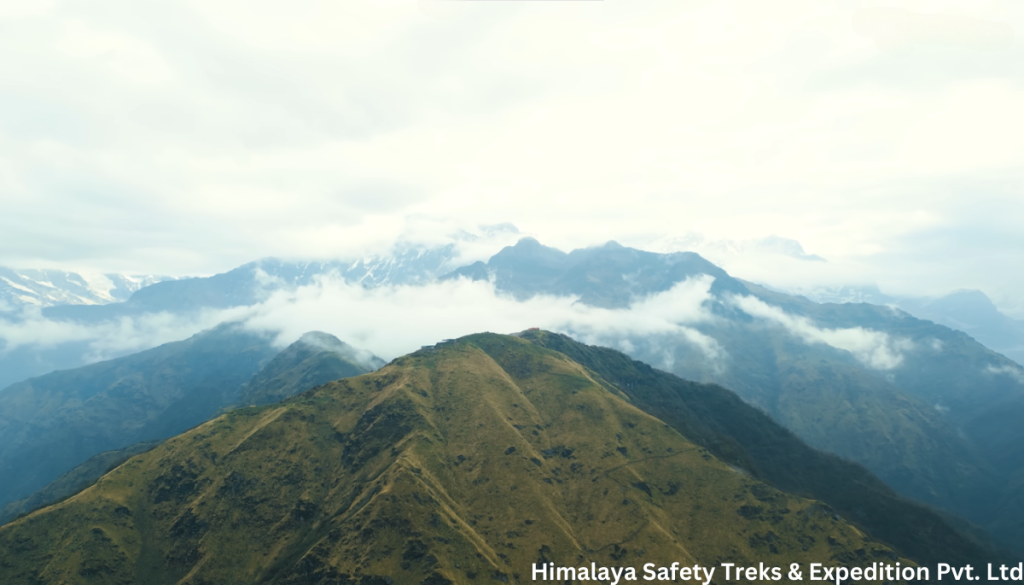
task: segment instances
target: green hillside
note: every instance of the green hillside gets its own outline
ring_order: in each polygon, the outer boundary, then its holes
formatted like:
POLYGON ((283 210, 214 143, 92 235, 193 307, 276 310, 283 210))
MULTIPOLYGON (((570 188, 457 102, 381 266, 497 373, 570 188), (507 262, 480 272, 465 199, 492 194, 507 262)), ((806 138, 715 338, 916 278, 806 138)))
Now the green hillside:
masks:
POLYGON ((532 563, 551 561, 561 566, 641 567, 646 563, 700 565, 814 562, 854 565, 908 560, 868 537, 825 504, 780 492, 721 460, 668 425, 631 404, 628 394, 562 354, 516 337, 480 334, 402 357, 375 373, 330 383, 276 405, 235 410, 135 457, 79 494, 0 528, 0 570, 9 583, 288 583, 426 583, 529 582, 532 563))
POLYGON ((889 543, 919 561, 932 564, 942 562, 975 563, 1005 555, 983 536, 979 537, 958 529, 929 509, 902 497, 860 465, 809 447, 794 434, 774 421, 764 412, 747 404, 734 393, 717 385, 692 382, 653 368, 612 349, 584 345, 566 336, 542 331, 527 331, 521 337, 534 343, 563 353, 615 385, 638 407, 668 423, 688 439, 706 448, 721 460, 742 468, 758 479, 787 492, 803 494, 826 503, 872 535, 889 543))

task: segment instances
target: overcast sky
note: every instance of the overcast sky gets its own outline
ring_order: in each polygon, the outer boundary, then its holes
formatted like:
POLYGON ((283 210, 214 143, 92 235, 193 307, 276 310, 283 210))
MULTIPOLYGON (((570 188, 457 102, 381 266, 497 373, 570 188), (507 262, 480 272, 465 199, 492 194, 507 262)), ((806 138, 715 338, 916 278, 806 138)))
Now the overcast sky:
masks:
POLYGON ((567 249, 614 240, 639 247, 673 249, 698 246, 738 277, 783 286, 871 282, 894 294, 942 294, 958 288, 981 288, 1012 314, 1024 317, 1024 3, 1015 0, 896 2, 755 0, 732 2, 632 0, 578 1, 305 0, 43 1, 0 3, 0 264, 18 268, 65 267, 121 272, 211 274, 263 256, 338 257, 382 249, 399 237, 430 242, 457 229, 509 221, 545 243, 567 249), (828 262, 788 259, 756 243, 767 236, 790 238, 828 262))

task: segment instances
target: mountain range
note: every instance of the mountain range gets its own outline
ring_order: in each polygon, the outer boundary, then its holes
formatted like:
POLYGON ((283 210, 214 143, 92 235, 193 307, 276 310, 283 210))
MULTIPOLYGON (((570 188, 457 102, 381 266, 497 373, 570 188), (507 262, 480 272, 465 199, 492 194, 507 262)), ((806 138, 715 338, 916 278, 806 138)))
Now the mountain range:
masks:
POLYGON ((276 404, 234 409, 126 461, 80 493, 0 527, 0 570, 15 583, 257 583, 464 584, 494 580, 507 583, 530 582, 536 566, 599 569, 669 565, 672 561, 722 570, 722 562, 743 565, 824 562, 848 567, 999 559, 997 552, 965 536, 929 509, 901 499, 860 467, 814 451, 727 390, 677 379, 611 350, 587 346, 542 330, 516 337, 483 333, 441 343, 395 360, 376 372, 325 384, 276 404), (849 518, 825 503, 777 489, 775 480, 814 491, 815 481, 836 482, 829 496, 858 504, 849 518), (874 531, 884 531, 889 523, 886 545, 874 531), (662 420, 650 412, 657 409, 671 416, 662 420))
POLYGON ((896 307, 920 319, 928 320, 968 334, 987 347, 999 352, 1020 364, 1024 364, 1024 321, 1012 318, 1001 312, 987 295, 977 290, 959 290, 938 298, 921 298, 887 295, 874 286, 845 286, 841 287, 820 287, 791 291, 818 303, 864 303, 896 307))
POLYGON ((15 311, 24 307, 47 307, 61 305, 98 305, 128 300, 135 291, 156 283, 175 279, 178 277, 151 275, 99 274, 86 274, 50 269, 17 270, 0 266, 0 312, 15 311))
POLYGON ((685 324, 683 332, 656 334, 615 333, 598 341, 625 349, 631 356, 690 379, 722 384, 761 409, 813 446, 862 463, 904 495, 959 514, 990 529, 1004 541, 1024 549, 1017 485, 1024 462, 1017 445, 1024 445, 1024 429, 1015 423, 1024 411, 1024 379, 1020 366, 965 334, 889 307, 864 304, 820 304, 741 281, 693 253, 656 254, 612 244, 565 253, 526 239, 483 262, 460 269, 445 277, 492 281, 499 290, 523 299, 539 294, 575 296, 585 305, 625 310, 640 299, 669 291, 688 279, 713 278, 701 307, 709 314, 685 324))
MULTIPOLYGON (((453 269, 454 248, 411 251, 399 261, 360 263, 296 263, 265 259, 215 277, 159 283, 136 292, 127 302, 96 306, 64 306, 45 309, 50 317, 86 324, 116 317, 165 311, 180 314, 206 307, 221 308, 256 303, 276 290, 313 283, 329 273, 366 286, 465 279, 491 282, 499 293, 521 301, 541 295, 570 296, 580 305, 625 314, 660 294, 671 307, 679 286, 707 284, 698 319, 680 315, 673 331, 596 331, 565 326, 562 331, 594 343, 622 349, 632 357, 688 379, 726 386, 813 446, 863 464, 901 494, 964 517, 992 532, 1006 545, 1024 551, 1024 502, 1019 495, 1024 481, 1024 433, 1016 423, 1024 412, 1024 369, 962 331, 920 318, 889 304, 819 303, 738 279, 694 253, 654 254, 612 243, 565 253, 526 237, 484 261, 453 269)), ((947 311, 979 301, 969 294, 965 304, 928 305, 947 311)))

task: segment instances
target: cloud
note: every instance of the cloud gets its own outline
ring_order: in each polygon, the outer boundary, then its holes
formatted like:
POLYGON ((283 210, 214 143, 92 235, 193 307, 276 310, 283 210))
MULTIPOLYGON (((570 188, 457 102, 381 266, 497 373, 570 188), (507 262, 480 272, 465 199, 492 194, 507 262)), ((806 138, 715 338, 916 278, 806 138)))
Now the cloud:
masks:
POLYGON ((283 343, 313 329, 324 330, 356 346, 367 348, 388 359, 401 355, 444 338, 451 338, 482 331, 509 333, 536 327, 567 333, 586 342, 612 345, 620 338, 631 335, 676 334, 692 344, 712 360, 721 357, 722 351, 716 341, 687 326, 712 318, 703 304, 709 299, 712 279, 703 276, 680 283, 670 290, 639 301, 629 309, 603 309, 579 304, 574 297, 537 296, 521 302, 495 292, 493 284, 460 279, 419 286, 403 286, 366 289, 329 278, 293 291, 276 293, 264 302, 249 308, 244 320, 249 328, 276 332, 283 343))
POLYGON ((915 347, 910 339, 894 338, 887 334, 860 327, 835 329, 819 328, 809 318, 790 315, 780 308, 772 306, 754 297, 733 295, 728 299, 730 303, 752 316, 761 318, 781 326, 808 343, 822 343, 851 353, 866 366, 880 370, 890 370, 899 366, 903 360, 903 353, 915 347))
POLYGON ((86 351, 78 358, 80 363, 60 365, 63 367, 72 367, 85 363, 97 362, 151 348, 161 344, 184 339, 202 330, 210 328, 222 322, 237 320, 243 313, 240 309, 210 310, 188 315, 165 313, 149 313, 134 317, 126 317, 94 324, 50 320, 42 316, 39 310, 22 311, 13 319, 0 316, 0 353, 6 353, 24 346, 48 349, 71 343, 86 342, 86 351))
POLYGON ((992 296, 1019 296, 1021 288, 1005 265, 1019 264, 1022 119, 1019 46, 1003 51, 917 51, 907 60, 891 59, 856 32, 912 43, 941 42, 981 48, 1004 45, 1000 18, 1019 28, 1022 14, 1012 0, 964 4, 958 19, 886 9, 856 13, 849 3, 763 2, 461 2, 382 0, 263 2, 216 0, 134 4, 121 0, 96 0, 90 3, 6 2, 0 12, 5 31, 0 59, 0 265, 169 274, 210 274, 265 256, 336 258, 395 240, 405 218, 427 214, 471 225, 510 221, 547 244, 567 249, 616 240, 628 245, 655 235, 701 230, 718 240, 759 240, 775 234, 803 243, 807 257, 785 243, 762 270, 756 258, 734 273, 748 279, 790 278, 812 283, 854 273, 858 283, 900 278, 911 289, 969 275, 992 296), (946 261, 953 245, 938 249, 920 237, 931 228, 970 248, 970 257, 946 261), (993 216, 1009 225, 996 239, 989 229, 993 216), (919 257, 941 258, 946 265, 937 270, 919 257), (981 210, 981 219, 963 212, 969 205, 981 210), (993 254, 1007 249, 1008 263, 993 254))
POLYGON ((575 297, 538 296, 522 302, 495 292, 493 284, 460 279, 415 286, 390 286, 368 289, 331 277, 320 278, 315 284, 271 293, 265 301, 251 306, 186 315, 148 314, 88 326, 45 319, 37 312, 20 322, 6 322, 0 330, 5 352, 27 344, 44 348, 70 342, 86 342, 89 348, 82 360, 92 362, 179 340, 224 321, 242 322, 251 330, 273 332, 279 347, 289 344, 308 331, 325 331, 360 349, 366 349, 388 360, 441 340, 483 331, 510 333, 536 327, 566 333, 584 342, 616 347, 627 337, 664 335, 691 345, 711 361, 721 360, 726 354, 716 341, 690 326, 714 319, 706 307, 713 278, 704 276, 678 283, 672 289, 637 301, 630 309, 605 309, 581 305, 575 297))
POLYGON ((1024 368, 1017 366, 1006 365, 998 366, 988 365, 985 372, 991 375, 1004 375, 1008 376, 1022 384, 1024 384, 1024 368))
POLYGON ((917 45, 943 45, 985 51, 1005 50, 1013 44, 1014 32, 1010 24, 965 16, 949 14, 927 14, 901 8, 889 7, 871 7, 858 10, 852 17, 853 28, 858 34, 874 39, 879 48, 894 52, 908 51, 917 45))

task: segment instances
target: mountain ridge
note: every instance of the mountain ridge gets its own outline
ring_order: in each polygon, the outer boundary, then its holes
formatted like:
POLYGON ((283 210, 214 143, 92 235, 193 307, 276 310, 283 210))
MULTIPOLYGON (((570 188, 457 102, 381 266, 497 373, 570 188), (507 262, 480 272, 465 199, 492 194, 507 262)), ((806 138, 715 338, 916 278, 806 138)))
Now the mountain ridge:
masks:
POLYGON ((677 561, 713 566, 727 560, 748 565, 775 553, 792 562, 832 561, 852 565, 907 560, 839 518, 827 506, 780 492, 734 470, 654 417, 634 407, 621 392, 563 354, 515 337, 479 334, 409 354, 374 373, 329 383, 275 405, 234 410, 128 461, 79 494, 0 528, 0 565, 15 579, 56 582, 61 574, 78 574, 84 582, 180 582, 315 583, 326 582, 464 584, 489 579, 525 583, 532 563, 615 566, 677 561), (45 564, 37 561, 57 548, 70 552, 45 564))
POLYGON ((1019 550, 1024 550, 1024 532, 1003 518, 1024 518, 1024 506, 1010 490, 1024 466, 1024 453, 1013 446, 1024 443, 1024 434, 1011 419, 1024 415, 1024 369, 963 333, 915 317, 898 309, 862 304, 824 305, 737 279, 694 253, 654 254, 612 243, 566 253, 527 238, 484 261, 446 273, 440 279, 468 278, 493 282, 497 293, 522 300, 538 294, 572 296, 582 305, 624 312, 638 302, 671 292, 673 287, 693 278, 711 278, 708 297, 700 308, 709 315, 699 322, 672 323, 682 332, 648 333, 576 331, 569 322, 561 331, 625 350, 633 357, 693 380, 722 384, 771 415, 811 444, 864 464, 902 494, 964 516, 981 525, 994 528, 1019 550))

